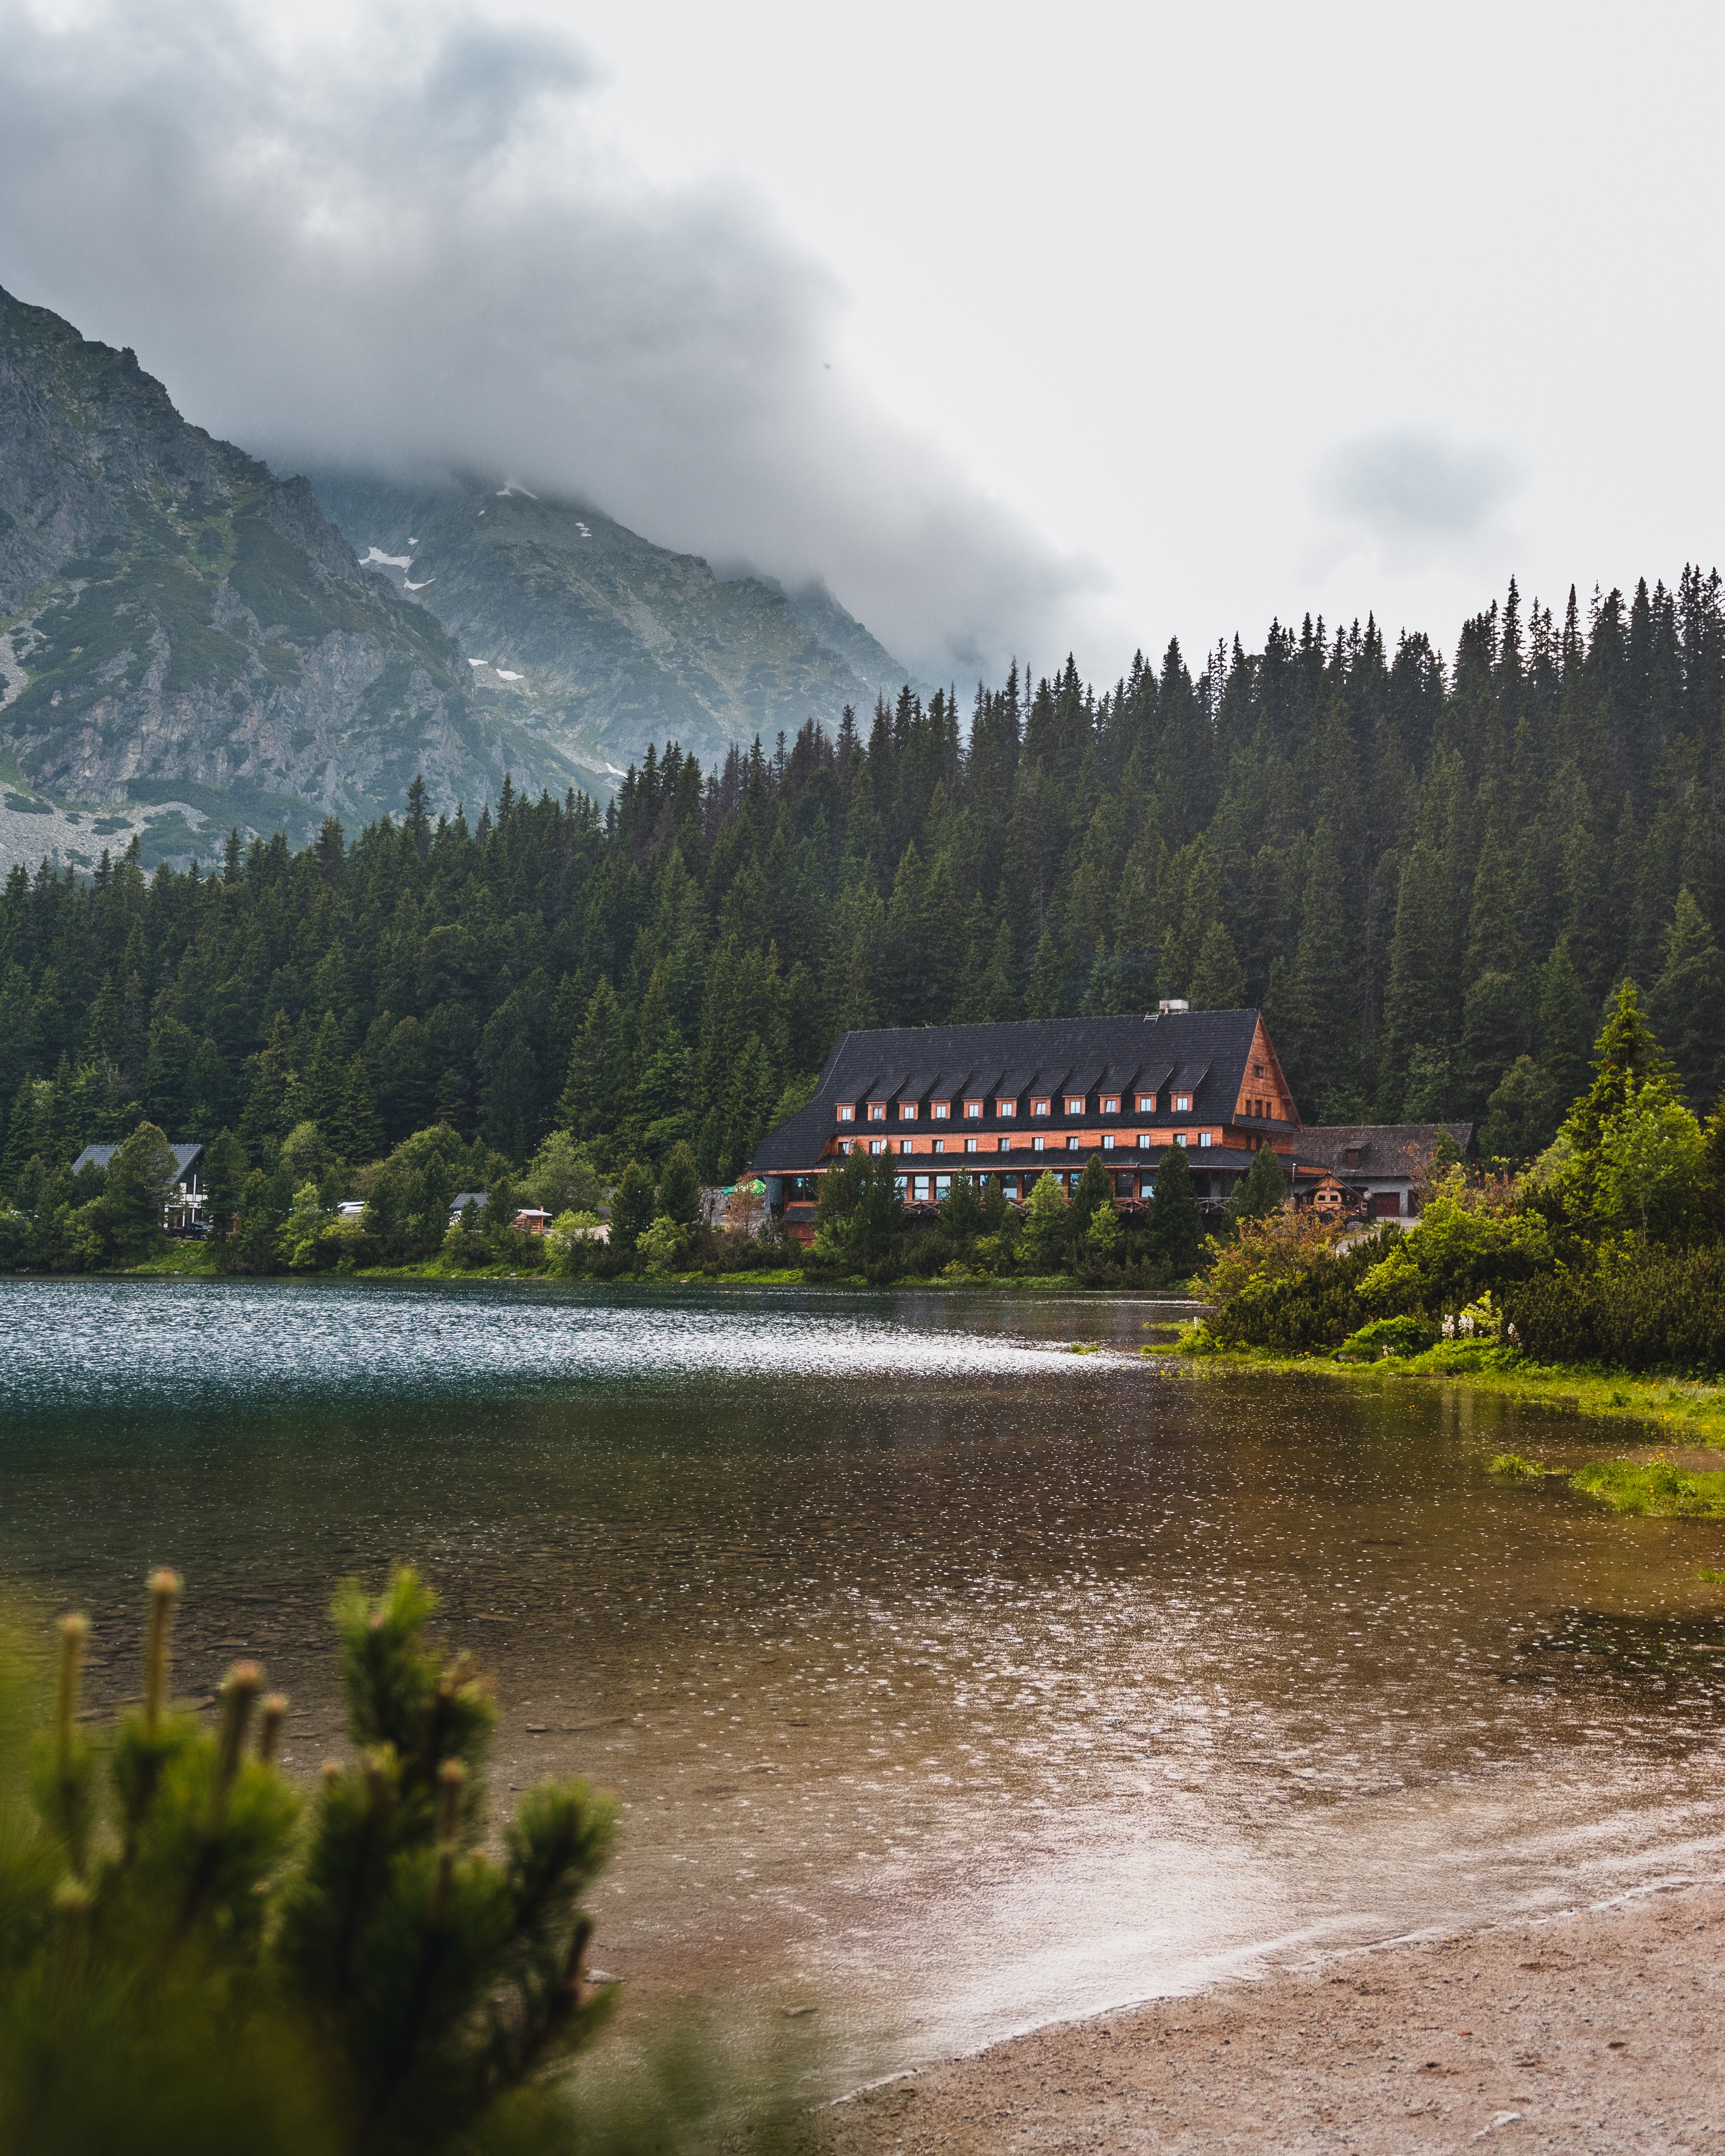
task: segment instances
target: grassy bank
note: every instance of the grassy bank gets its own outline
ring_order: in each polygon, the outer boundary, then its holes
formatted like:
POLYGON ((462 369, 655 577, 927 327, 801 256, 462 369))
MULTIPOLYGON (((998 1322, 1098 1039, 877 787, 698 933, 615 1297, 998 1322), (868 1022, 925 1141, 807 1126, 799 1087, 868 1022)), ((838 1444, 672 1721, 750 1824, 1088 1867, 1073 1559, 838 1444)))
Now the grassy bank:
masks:
MULTIPOLYGON (((1640 1376, 1609 1369, 1531 1362, 1510 1349, 1464 1341, 1440 1344, 1417 1356, 1363 1362, 1335 1361, 1320 1352, 1289 1357, 1265 1350, 1204 1348, 1194 1355, 1194 1364, 1316 1374, 1341 1383, 1379 1387, 1438 1379, 1514 1399, 1576 1409, 1591 1417, 1620 1419, 1649 1425, 1656 1441, 1725 1447, 1725 1384, 1711 1381, 1640 1376)), ((1194 1353, 1190 1333, 1183 1337, 1181 1352, 1194 1353)))

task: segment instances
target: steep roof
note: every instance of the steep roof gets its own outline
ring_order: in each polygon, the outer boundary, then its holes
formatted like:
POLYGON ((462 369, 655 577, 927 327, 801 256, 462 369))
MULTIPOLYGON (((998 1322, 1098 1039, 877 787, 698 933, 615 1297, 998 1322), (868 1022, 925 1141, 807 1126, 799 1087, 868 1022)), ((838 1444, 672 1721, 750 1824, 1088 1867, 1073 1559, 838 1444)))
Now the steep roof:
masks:
POLYGON ((1440 1132, 1446 1131, 1465 1159, 1476 1154, 1476 1126, 1471 1122, 1308 1127, 1301 1132, 1294 1152, 1300 1167, 1322 1167, 1343 1175, 1351 1173, 1368 1177, 1409 1175, 1417 1178, 1429 1172, 1435 1154, 1440 1132), (1346 1156, 1357 1151, 1358 1160, 1350 1163, 1346 1156))
MULTIPOLYGON (((121 1147, 119 1142, 87 1145, 72 1164, 72 1173, 75 1173, 87 1164, 106 1169, 121 1147)), ((178 1179, 183 1181, 189 1171, 201 1158, 206 1149, 201 1142, 173 1144, 169 1148, 176 1160, 178 1179)))
POLYGON ((1004 1073, 1004 1081, 987 1086, 990 1097, 1023 1080, 1022 1091, 1055 1067, 1089 1077, 1107 1070, 1178 1069, 1204 1090, 1193 1112, 1222 1117, 1233 1114, 1260 1018, 1255 1009, 1080 1018, 850 1033, 835 1041, 809 1106, 762 1138, 751 1168, 754 1173, 796 1173, 814 1163, 836 1127, 836 1106, 869 1098, 870 1082, 880 1072, 971 1072, 968 1095, 978 1092, 976 1079, 1004 1073))

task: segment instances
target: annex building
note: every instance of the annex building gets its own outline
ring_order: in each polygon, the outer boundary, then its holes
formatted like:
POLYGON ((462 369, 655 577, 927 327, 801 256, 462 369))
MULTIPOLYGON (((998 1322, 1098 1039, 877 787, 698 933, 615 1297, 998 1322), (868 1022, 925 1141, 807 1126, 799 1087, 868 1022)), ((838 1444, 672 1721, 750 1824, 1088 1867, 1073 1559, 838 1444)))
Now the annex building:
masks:
POLYGON ((1156 1173, 1174 1144, 1186 1149, 1201 1204, 1218 1210, 1267 1142, 1292 1174, 1301 1123, 1259 1011, 1193 1011, 1178 1006, 1145 1014, 851 1033, 834 1043, 809 1105, 762 1139, 751 1171, 765 1180, 768 1207, 804 1240, 811 1237, 820 1178, 857 1147, 891 1158, 907 1208, 938 1205, 961 1168, 974 1179, 998 1179, 1009 1202, 1022 1203, 1042 1173, 1051 1171, 1072 1188, 1093 1154, 1111 1169, 1117 1206, 1130 1214, 1152 1195, 1156 1173))

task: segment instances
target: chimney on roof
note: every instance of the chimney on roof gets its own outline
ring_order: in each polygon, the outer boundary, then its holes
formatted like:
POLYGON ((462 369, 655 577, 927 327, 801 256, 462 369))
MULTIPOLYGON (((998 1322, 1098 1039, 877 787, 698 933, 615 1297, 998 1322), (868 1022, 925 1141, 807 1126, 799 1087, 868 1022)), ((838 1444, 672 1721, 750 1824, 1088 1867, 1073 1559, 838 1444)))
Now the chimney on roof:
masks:
POLYGON ((1173 998, 1159 999, 1157 1014, 1163 1015, 1190 1011, 1189 1001, 1185 998, 1173 998))

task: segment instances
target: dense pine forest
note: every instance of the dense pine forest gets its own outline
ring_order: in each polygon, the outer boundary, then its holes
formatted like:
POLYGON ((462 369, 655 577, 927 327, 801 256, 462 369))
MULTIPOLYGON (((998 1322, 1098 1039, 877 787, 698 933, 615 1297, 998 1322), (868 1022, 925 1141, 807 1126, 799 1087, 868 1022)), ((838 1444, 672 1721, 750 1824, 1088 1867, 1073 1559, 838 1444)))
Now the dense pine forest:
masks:
POLYGON ((839 1029, 1145 1008, 1171 994, 1207 1006, 1262 1005, 1307 1120, 1480 1118, 1489 1151, 1523 1158, 1545 1142, 1584 1083, 1604 998, 1625 973, 1638 981, 1693 1106, 1712 1104, 1725 1049, 1725 984, 1715 927, 1725 914, 1725 594, 1718 573, 1686 568, 1676 583, 1525 611, 1517 590, 1464 626, 1450 664, 1424 634, 1272 626, 1260 651, 1219 647, 1194 673, 1178 644, 1101 691, 1076 672, 978 691, 968 726, 945 693, 739 752, 708 773, 673 745, 649 754, 603 812, 580 793, 434 819, 417 784, 402 812, 349 838, 333 820, 304 852, 260 839, 183 874, 105 860, 92 876, 14 870, 0 904, 0 1091, 9 1107, 0 1173, 8 1189, 149 1118, 177 1140, 234 1130, 254 1157, 310 1121, 340 1160, 366 1163, 434 1122, 519 1166, 552 1129, 571 1130, 606 1172, 691 1142, 704 1180, 729 1178, 779 1112, 798 1103, 839 1029))

